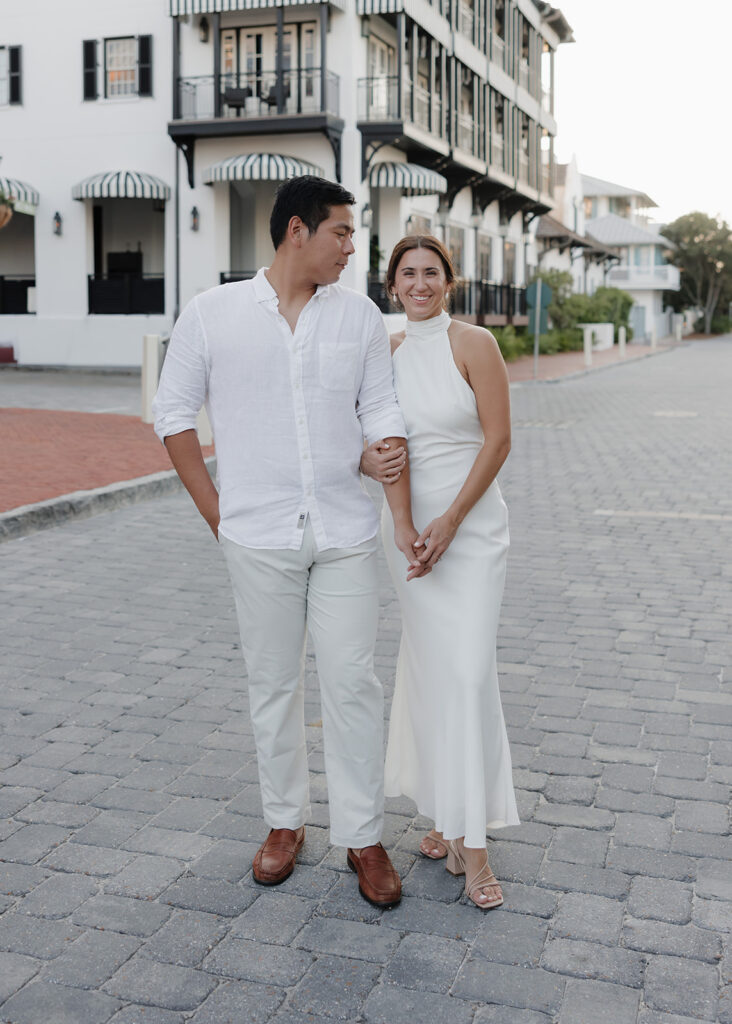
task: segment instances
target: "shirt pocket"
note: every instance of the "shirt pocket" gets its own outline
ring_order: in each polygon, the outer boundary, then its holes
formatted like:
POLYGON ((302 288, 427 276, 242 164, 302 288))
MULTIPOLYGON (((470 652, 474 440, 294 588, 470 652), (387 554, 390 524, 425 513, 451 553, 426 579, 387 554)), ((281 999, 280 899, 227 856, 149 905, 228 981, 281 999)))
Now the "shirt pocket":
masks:
POLYGON ((319 377, 320 383, 326 390, 340 391, 353 390, 355 386, 360 350, 358 345, 341 341, 321 342, 319 346, 319 377))

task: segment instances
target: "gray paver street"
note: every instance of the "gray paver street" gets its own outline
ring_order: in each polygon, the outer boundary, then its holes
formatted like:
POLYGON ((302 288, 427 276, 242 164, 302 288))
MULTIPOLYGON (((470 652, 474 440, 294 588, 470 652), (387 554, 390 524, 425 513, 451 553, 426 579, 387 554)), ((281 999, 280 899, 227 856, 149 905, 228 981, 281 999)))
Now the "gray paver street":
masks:
MULTIPOLYGON (((155 500, 44 531, 0 546, 3 606, 0 769, 0 1020, 22 1024, 183 1024, 326 1024, 332 1022, 471 1024, 732 1024, 732 844, 728 820, 732 769, 732 613, 731 337, 561 383, 513 389, 514 447, 501 481, 511 514, 512 550, 499 639, 502 689, 523 824, 493 836, 490 861, 505 890, 505 907, 485 914, 464 902, 460 881, 417 853, 423 823, 408 800, 389 801, 385 839, 404 881, 404 899, 396 909, 380 912, 360 899, 342 850, 331 848, 315 668, 308 659, 307 717, 314 804, 303 854, 293 876, 274 890, 252 883, 250 861, 264 834, 247 700, 228 579, 216 545, 185 494, 155 500)), ((399 635, 398 610, 384 566, 377 668, 390 695, 399 635)))

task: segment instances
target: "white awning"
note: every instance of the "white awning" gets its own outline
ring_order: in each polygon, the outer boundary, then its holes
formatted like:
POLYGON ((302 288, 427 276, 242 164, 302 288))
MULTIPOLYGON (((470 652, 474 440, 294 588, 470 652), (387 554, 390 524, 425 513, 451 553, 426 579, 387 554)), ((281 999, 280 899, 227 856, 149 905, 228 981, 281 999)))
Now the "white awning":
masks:
POLYGON ((12 200, 16 212, 34 215, 39 202, 39 193, 29 185, 16 179, 8 178, 0 176, 0 195, 12 200))
POLYGON ((166 200, 170 198, 171 190, 161 179, 149 174, 125 170, 98 173, 73 186, 72 193, 73 198, 79 200, 104 198, 151 199, 166 200))
MULTIPOLYGON (((323 0, 169 0, 169 12, 172 17, 194 14, 207 14, 293 6, 317 5, 325 1, 323 0)), ((345 9, 345 0, 325 0, 339 9, 345 9)))
POLYGON ((389 162, 378 162, 371 166, 369 174, 369 182, 372 187, 387 188, 402 188, 406 194, 413 195, 443 194, 447 192, 448 182, 443 176, 436 172, 413 163, 389 162))
POLYGON ((323 170, 317 166, 289 156, 263 153, 255 153, 241 156, 231 157, 217 163, 207 169, 203 175, 203 183, 210 184, 221 181, 242 180, 271 180, 278 181, 301 175, 310 175, 323 176, 323 170))

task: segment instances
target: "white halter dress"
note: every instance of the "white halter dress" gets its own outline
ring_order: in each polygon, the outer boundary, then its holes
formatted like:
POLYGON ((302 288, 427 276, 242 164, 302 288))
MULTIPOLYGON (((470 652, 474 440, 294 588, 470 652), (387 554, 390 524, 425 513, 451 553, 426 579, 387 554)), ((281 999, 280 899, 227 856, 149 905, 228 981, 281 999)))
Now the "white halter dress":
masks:
MULTIPOLYGON (((519 824, 512 778, 511 761, 498 684, 496 661, 496 639, 509 542, 507 510, 495 480, 463 521, 446 553, 428 576, 406 583, 407 562, 393 541, 393 522, 386 501, 383 506, 382 533, 387 560, 400 602, 403 631, 398 660, 386 758, 385 789, 387 796, 407 795, 449 840, 465 835, 466 846, 484 847, 486 830, 519 824)), ((407 323, 406 336, 393 358, 396 393, 407 425, 413 517, 418 532, 448 509, 464 482, 484 441, 474 394, 456 366, 447 332, 451 318, 444 312, 430 320, 407 323)))

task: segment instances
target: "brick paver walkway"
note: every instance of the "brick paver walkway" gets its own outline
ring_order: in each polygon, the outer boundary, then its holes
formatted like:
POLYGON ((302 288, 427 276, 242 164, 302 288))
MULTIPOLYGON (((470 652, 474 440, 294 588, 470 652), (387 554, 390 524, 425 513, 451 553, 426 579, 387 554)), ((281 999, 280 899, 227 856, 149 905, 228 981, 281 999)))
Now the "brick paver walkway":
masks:
MULTIPOLYGON (((728 818, 732 772, 732 641, 729 634, 732 489, 726 441, 732 434, 732 340, 690 346, 613 371, 513 392, 514 447, 501 481, 511 514, 512 548, 500 633, 501 682, 523 825, 494 835, 490 860, 505 889, 506 907, 484 915, 461 898, 460 881, 416 854, 424 825, 407 800, 390 801, 384 838, 404 879, 404 899, 397 909, 381 912, 362 902, 342 851, 330 847, 319 706, 312 659, 308 658, 306 700, 313 808, 301 862, 287 883, 263 890, 251 881, 251 856, 265 833, 231 596, 221 555, 184 493, 66 524, 0 546, 3 628, 0 644, 0 927, 0 1020, 29 1024, 50 1020, 73 1024, 336 1024, 730 1024, 732 1020, 732 846, 728 818)), ((390 695, 399 631, 397 603, 382 563, 382 613, 377 652, 378 671, 390 695)))

